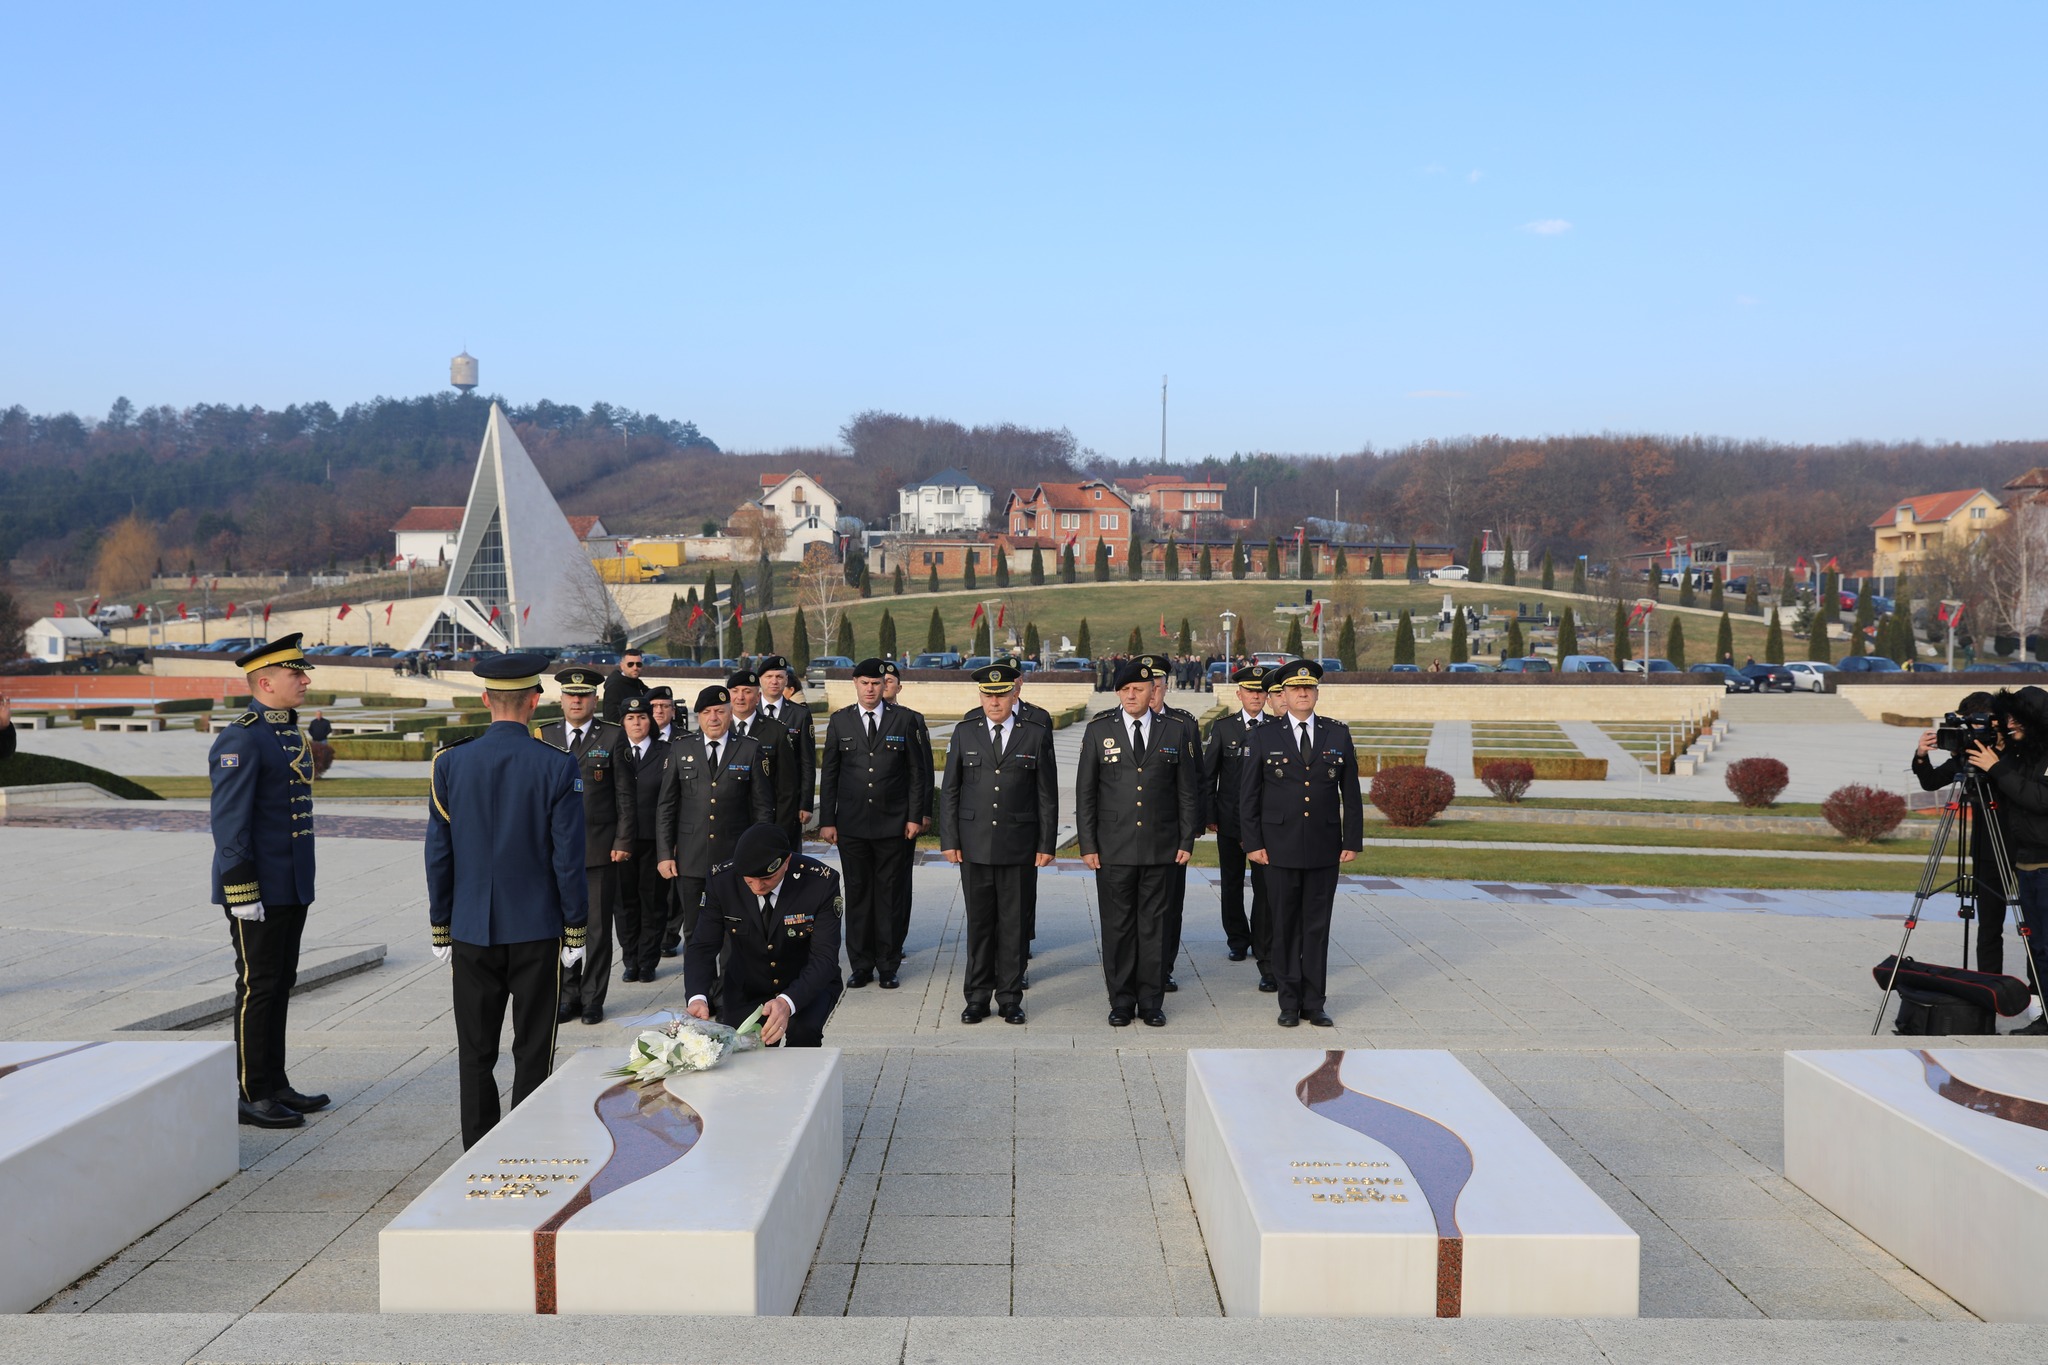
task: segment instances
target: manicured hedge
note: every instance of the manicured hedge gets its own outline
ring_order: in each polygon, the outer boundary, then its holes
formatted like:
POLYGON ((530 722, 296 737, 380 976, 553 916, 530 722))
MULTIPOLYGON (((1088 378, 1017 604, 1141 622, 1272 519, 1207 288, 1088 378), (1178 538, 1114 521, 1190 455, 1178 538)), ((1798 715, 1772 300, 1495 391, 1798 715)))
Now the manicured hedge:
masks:
POLYGON ((1881 723, 1890 726, 1923 730, 1934 727, 1934 718, 1926 716, 1913 716, 1890 712, 1880 712, 1881 723))
POLYGON ((372 694, 366 694, 359 699, 365 708, 382 709, 418 709, 427 705, 425 698, 391 696, 372 694))
POLYGON ((132 800, 160 800, 156 794, 124 777, 82 763, 41 754, 18 752, 0 762, 0 788, 75 782, 90 783, 117 797, 132 800))
POLYGON ((489 722, 474 724, 461 724, 436 726, 427 728, 421 732, 422 739, 441 746, 482 735, 489 727, 489 722))
POLYGON ((1483 770, 1489 764, 1505 757, 1529 764, 1533 768, 1535 780, 1568 780, 1605 781, 1608 771, 1608 759, 1524 754, 1505 755, 1497 754, 1480 754, 1473 758, 1473 776, 1483 777, 1483 770))
POLYGON ((427 742, 416 740, 337 736, 329 741, 337 759, 352 760, 424 761, 432 758, 435 746, 427 742))
POLYGON ((81 719, 88 717, 106 717, 111 718, 132 717, 135 713, 135 706, 98 706, 77 708, 72 715, 81 719))
POLYGON ((154 704, 153 710, 159 715, 164 715, 195 712, 210 712, 214 707, 213 699, 204 697, 193 697, 160 701, 154 704))

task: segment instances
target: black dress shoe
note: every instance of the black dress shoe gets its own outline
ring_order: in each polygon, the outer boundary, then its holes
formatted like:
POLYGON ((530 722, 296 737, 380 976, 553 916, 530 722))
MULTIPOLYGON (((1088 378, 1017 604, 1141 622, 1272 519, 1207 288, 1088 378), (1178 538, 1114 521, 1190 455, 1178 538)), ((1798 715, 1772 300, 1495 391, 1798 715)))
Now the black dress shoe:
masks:
POLYGON ((881 989, 888 990, 899 989, 900 982, 894 971, 880 976, 877 983, 881 989))
POLYGON ((1335 1021, 1325 1010, 1315 1009, 1304 1012, 1308 1022, 1312 1025, 1318 1027, 1332 1027, 1335 1021))
POLYGON ((988 1006, 970 1004, 962 1010, 961 1020, 963 1024, 977 1024, 987 1017, 989 1013, 988 1006))
POLYGON ((272 1099, 302 1114, 319 1111, 327 1107, 331 1101, 327 1094, 308 1095, 298 1092, 289 1086, 274 1093, 272 1099))
POLYGON ((1278 989, 1277 980, 1269 974, 1262 974, 1257 985, 1258 991, 1266 993, 1276 993, 1278 989))
POLYGON ((629 967, 622 972, 621 981, 628 983, 639 981, 639 974, 636 968, 629 967))
POLYGON ((1027 973, 1020 976, 1019 990, 1027 990, 1030 988, 1030 981, 1027 973))
POLYGON ((1130 1011, 1121 1009, 1113 1009, 1109 1012, 1108 1020, 1111 1026, 1120 1028, 1127 1027, 1133 1022, 1133 1015, 1130 1011))
POLYGON ((2039 1035, 2048 1034, 2048 1014, 2017 1029, 2010 1030, 2007 1036, 2022 1035, 2039 1035))
POLYGON ((664 946, 661 950, 661 956, 665 958, 673 958, 679 955, 679 946, 674 945, 664 946))
POLYGON ((1006 1023, 1014 1025, 1023 1025, 1026 1021, 1025 1012, 1020 1005, 1010 1005, 1002 1007, 1000 1014, 1006 1023))
POLYGON ((1179 988, 1176 980, 1172 977, 1168 975, 1162 989, 1166 992, 1177 992, 1179 988))
POLYGON ((1142 1017, 1144 1025, 1157 1028, 1166 1026, 1167 1018, 1163 1010, 1156 1008, 1144 1013, 1142 1017))
POLYGON ((601 1023, 604 1018, 604 1012, 602 1006, 593 1006, 581 1012, 581 1022, 586 1025, 595 1025, 601 1023))
POLYGON ((656 968, 652 966, 640 968, 639 979, 642 983, 650 983, 656 980, 657 976, 656 968))
POLYGON ((238 1122, 243 1125, 277 1129, 303 1126, 304 1120, 300 1113, 274 1099, 266 1099, 253 1102, 244 1100, 238 1101, 238 1122))
POLYGON ((873 979, 871 973, 864 971, 856 971, 851 974, 846 983, 848 989, 858 989, 867 986, 873 979))
POLYGON ((1233 961, 1243 961, 1247 959, 1249 955, 1246 949, 1233 947, 1229 951, 1228 956, 1228 960, 1233 961))
POLYGON ((1278 1022, 1281 1027, 1292 1028, 1299 1026, 1301 1018, 1300 1012, 1293 1010, 1282 1010, 1278 1016, 1278 1022))
POLYGON ((558 1023, 566 1023, 571 1022, 577 1018, 581 1011, 580 1002, 569 999, 563 999, 558 1009, 558 1023))

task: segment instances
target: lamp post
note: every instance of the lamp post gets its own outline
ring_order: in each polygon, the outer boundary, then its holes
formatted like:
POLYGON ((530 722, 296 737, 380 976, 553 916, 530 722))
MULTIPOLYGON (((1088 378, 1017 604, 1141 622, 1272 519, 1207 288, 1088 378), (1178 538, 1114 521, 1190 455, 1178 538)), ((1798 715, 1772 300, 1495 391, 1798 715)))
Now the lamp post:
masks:
POLYGON ((1234 669, 1233 635, 1237 614, 1226 609, 1220 616, 1224 631, 1224 648, 1223 652, 1226 664, 1234 669))

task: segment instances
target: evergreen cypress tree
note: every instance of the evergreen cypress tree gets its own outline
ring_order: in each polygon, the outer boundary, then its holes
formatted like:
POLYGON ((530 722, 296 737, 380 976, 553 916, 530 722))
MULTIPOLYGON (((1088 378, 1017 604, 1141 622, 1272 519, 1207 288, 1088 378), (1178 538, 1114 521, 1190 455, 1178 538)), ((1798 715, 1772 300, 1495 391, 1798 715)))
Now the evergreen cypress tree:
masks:
POLYGON ((1146 652, 1142 635, 1138 627, 1132 626, 1126 644, 1126 654, 1132 656, 1146 652))
POLYGON ((714 605, 717 600, 718 591, 714 571, 707 569, 704 587, 701 602, 706 616, 715 616, 714 605))
POLYGON ((1661 575, 1653 562, 1645 571, 1645 594, 1653 601, 1661 602, 1661 575))
POLYGON ((1526 652, 1526 646, 1518 619, 1510 618, 1501 651, 1503 661, 1522 657, 1526 652))
POLYGON ((1695 605, 1697 600, 1694 584, 1694 573, 1689 566, 1683 573, 1681 580, 1677 605, 1684 607, 1691 607, 1695 605))
POLYGON ((1392 662, 1396 664, 1413 664, 1415 660, 1415 637, 1410 613, 1407 608, 1403 608, 1398 619, 1394 641, 1392 662))
POLYGON ((764 655, 776 653, 771 617, 764 614, 758 618, 755 634, 754 649, 756 654, 764 655))
POLYGON ((1011 584, 1011 578, 1008 553, 1000 546, 992 547, 996 568, 996 587, 1007 589, 1011 584))
POLYGON ((1127 547, 1127 577, 1131 580, 1142 580, 1144 571, 1144 554, 1142 545, 1134 530, 1127 547))
POLYGON ((688 637, 688 612, 681 595, 672 594, 672 603, 669 611, 665 632, 664 653, 674 657, 687 657, 689 653, 687 645, 688 637))
POLYGON ((907 590, 907 576, 903 565, 899 563, 894 569, 893 578, 893 595, 904 595, 907 590))
MULTIPOLYGON (((894 657, 898 654, 897 627, 891 611, 885 608, 878 626, 878 654, 883 657, 894 657)), ((847 657, 852 657, 851 650, 844 651, 847 657)))
POLYGON ((774 586, 772 565, 764 549, 757 562, 757 578, 759 593, 758 609, 764 612, 775 609, 774 586))
POLYGON ((1721 614, 1717 631, 1714 661, 1732 664, 1733 642, 1732 622, 1725 608, 1721 614))
POLYGON ((1061 581, 1065 584, 1073 584, 1077 582, 1077 572, 1076 551, 1074 546, 1070 544, 1062 552, 1060 572, 1061 581))
POLYGON ((1716 612, 1725 611, 1725 571, 1718 567, 1712 571, 1709 609, 1716 612))
POLYGON ((1504 537, 1504 546, 1503 565, 1498 581, 1503 585, 1512 586, 1518 584, 1518 571, 1515 561, 1515 552, 1512 537, 1504 537))
POLYGON ((1374 580, 1385 580, 1385 568, 1383 558, 1379 547, 1375 546, 1370 559, 1369 570, 1369 577, 1374 580))
POLYGON ((1356 627, 1353 618, 1348 612, 1344 619, 1338 640, 1338 657, 1345 672, 1356 672, 1358 667, 1358 653, 1356 627))
POLYGON ((1163 576, 1168 581, 1177 581, 1179 577, 1179 555, 1176 542, 1170 535, 1163 550, 1163 576))
POLYGON ((1187 656, 1194 654, 1195 648, 1189 618, 1181 618, 1177 641, 1177 649, 1180 654, 1187 656))
POLYGON ((1617 666, 1633 658, 1628 621, 1628 603, 1617 600, 1615 606, 1612 657, 1617 666))
POLYGON ((1780 614, 1775 610, 1770 614, 1765 645, 1765 662, 1772 664, 1781 664, 1785 662, 1785 653, 1780 614))
POLYGON ((1201 548, 1197 567, 1198 577, 1204 581, 1212 581, 1214 568, 1210 547, 1204 543, 1201 548))
POLYGON ((1468 555, 1468 579, 1473 582, 1483 582, 1485 578, 1485 568, 1481 537, 1474 535, 1468 555))
POLYGON ((1091 633, 1088 618, 1082 618, 1075 638, 1077 654, 1083 658, 1093 658, 1091 633))
POLYGON ((1567 606, 1560 619, 1555 649, 1560 662, 1566 657, 1580 652, 1576 631, 1574 607, 1567 606))
POLYGON ((849 586, 858 587, 867 570, 866 554, 862 546, 856 540, 848 549, 842 565, 844 582, 849 586))
POLYGON ((1304 580, 1314 579, 1317 575, 1319 552, 1309 544, 1304 536, 1297 544, 1297 562, 1298 578, 1304 580))
POLYGON ((1335 579, 1343 580, 1349 578, 1349 568, 1347 552, 1342 544, 1336 546, 1332 574, 1335 579))
POLYGON ((1875 623, 1875 606, 1871 579, 1867 575, 1860 581, 1851 637, 1849 656, 1856 657, 1865 653, 1866 632, 1875 623))
POLYGON ((1830 662, 1832 649, 1827 620, 1818 612, 1811 616, 1807 645, 1807 658, 1813 661, 1830 662))
POLYGON ((972 654, 978 657, 991 655, 991 634, 988 616, 985 612, 976 624, 972 654))
POLYGON ((1674 615, 1669 628, 1665 645, 1665 658, 1682 671, 1687 667, 1685 640, 1681 617, 1674 615))
POLYGON ((1784 573, 1778 596, 1778 605, 1783 606, 1795 603, 1798 590, 1798 583, 1789 567, 1784 573))
POLYGON ((1110 554, 1107 542, 1098 540, 1094 563, 1095 582, 1107 582, 1110 575, 1110 554))
POLYGON ((1758 595, 1758 583, 1759 573, 1752 571, 1746 580, 1742 611, 1746 615, 1752 616, 1760 614, 1758 595))
POLYGON ((1238 536, 1233 542, 1231 565, 1231 577, 1235 580, 1244 580, 1248 572, 1248 564, 1246 551, 1242 538, 1238 536))
POLYGON ((1821 581, 1821 600, 1820 605, 1825 620, 1832 623, 1840 620, 1840 597, 1839 574, 1831 570, 1823 573, 1821 581))
POLYGON ((1036 660, 1040 655, 1042 644, 1035 622, 1029 622, 1026 628, 1023 644, 1023 651, 1024 657, 1036 660))
POLYGON ((1042 586, 1045 582, 1045 570, 1042 553, 1042 548, 1034 546, 1032 553, 1029 575, 1029 581, 1032 586, 1042 586))
POLYGON ((1419 561, 1417 545, 1415 541, 1411 539, 1407 553, 1404 572, 1405 577, 1412 582, 1419 577, 1419 561))
POLYGON ((790 660, 795 671, 800 674, 807 668, 812 656, 806 614, 800 608, 795 614, 790 660))
POLYGON ((931 611, 928 629, 926 647, 926 652, 944 652, 947 647, 945 630, 939 608, 934 606, 931 611))
POLYGON ((835 632, 834 653, 842 657, 857 658, 854 635, 850 616, 842 615, 835 632))
POLYGON ((940 588, 937 563, 933 562, 929 567, 927 588, 928 593, 938 593, 940 588))
POLYGON ((1555 587, 1555 574, 1553 558, 1551 551, 1546 549, 1543 556, 1542 563, 1540 584, 1544 591, 1553 591, 1555 587))
POLYGON ((970 550, 965 563, 962 588, 971 591, 978 587, 978 582, 975 562, 976 552, 970 550))
POLYGON ((1450 643, 1450 663, 1469 662, 1469 644, 1465 612, 1461 609, 1453 612, 1453 622, 1450 643))
POLYGON ((1570 591, 1575 594, 1584 595, 1587 591, 1586 560, 1582 557, 1575 559, 1570 591))
POLYGON ((1296 616, 1290 619, 1290 625, 1283 648, 1291 657, 1298 658, 1303 655, 1303 640, 1300 616, 1296 616))
POLYGON ((1281 577, 1279 548, 1276 539, 1269 538, 1266 552, 1265 577, 1269 580, 1277 580, 1281 577))
POLYGON ((871 570, 864 558, 860 571, 858 584, 859 594, 862 599, 870 599, 873 594, 873 587, 871 570))

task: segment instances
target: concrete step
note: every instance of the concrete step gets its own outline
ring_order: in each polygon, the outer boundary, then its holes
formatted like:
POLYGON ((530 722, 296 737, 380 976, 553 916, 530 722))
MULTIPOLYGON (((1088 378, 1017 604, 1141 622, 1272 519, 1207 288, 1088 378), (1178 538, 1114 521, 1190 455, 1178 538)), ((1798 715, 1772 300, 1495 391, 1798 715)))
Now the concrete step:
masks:
POLYGON ((1836 695, 1808 693, 1760 693, 1756 694, 1729 694, 1724 699, 1721 711, 1722 717, 1733 724, 1867 724, 1867 718, 1847 699, 1836 695))

